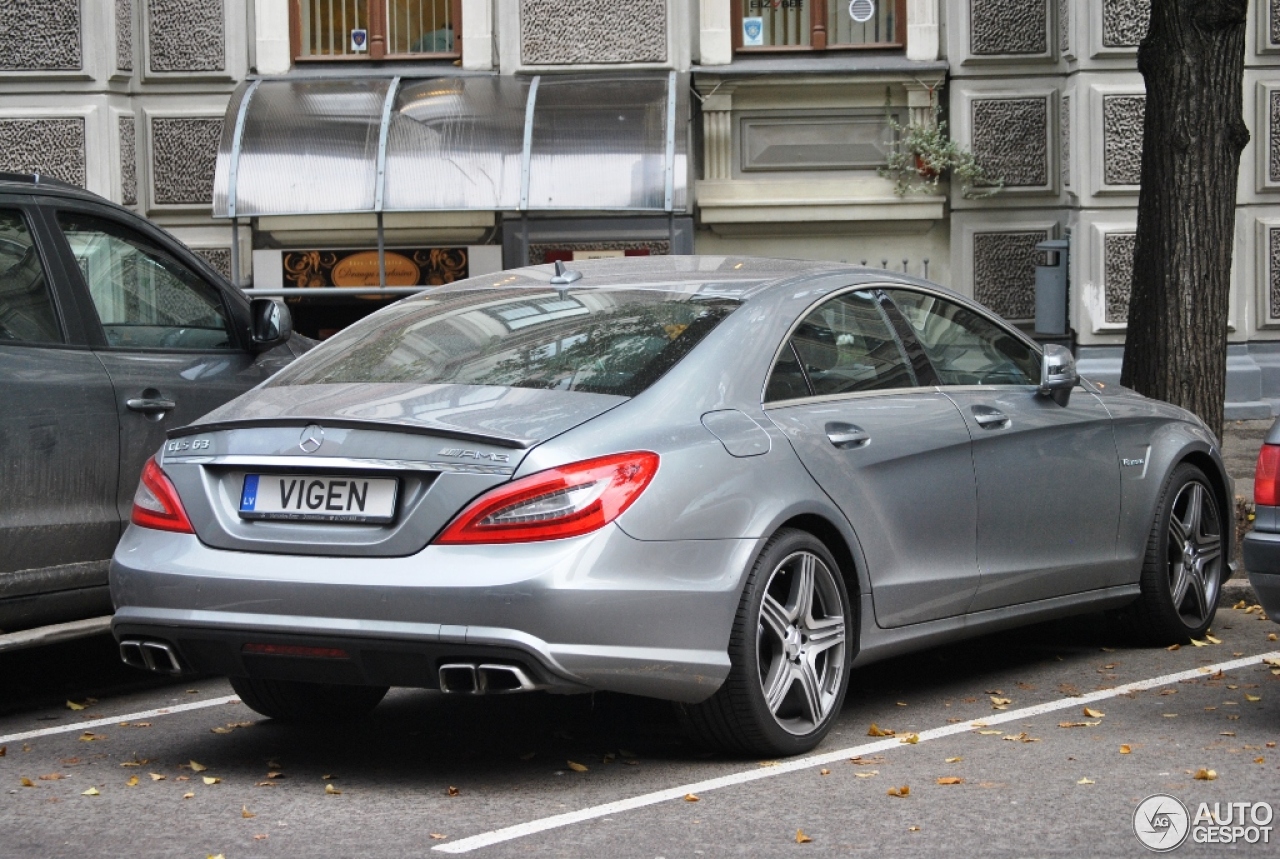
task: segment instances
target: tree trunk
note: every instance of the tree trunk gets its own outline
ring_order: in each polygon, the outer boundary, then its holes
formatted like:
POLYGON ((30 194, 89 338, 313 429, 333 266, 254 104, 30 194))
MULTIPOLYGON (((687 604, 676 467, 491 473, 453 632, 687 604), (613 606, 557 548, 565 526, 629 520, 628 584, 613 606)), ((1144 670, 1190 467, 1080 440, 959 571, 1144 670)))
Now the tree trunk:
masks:
POLYGON ((1139 48, 1138 65, 1146 84, 1146 105, 1133 279, 1121 383, 1145 395, 1177 404, 1199 415, 1220 438, 1225 397, 1227 329, 1239 155, 1250 138, 1242 117, 1242 86, 1245 25, 1249 0, 1153 0, 1149 32, 1139 48))

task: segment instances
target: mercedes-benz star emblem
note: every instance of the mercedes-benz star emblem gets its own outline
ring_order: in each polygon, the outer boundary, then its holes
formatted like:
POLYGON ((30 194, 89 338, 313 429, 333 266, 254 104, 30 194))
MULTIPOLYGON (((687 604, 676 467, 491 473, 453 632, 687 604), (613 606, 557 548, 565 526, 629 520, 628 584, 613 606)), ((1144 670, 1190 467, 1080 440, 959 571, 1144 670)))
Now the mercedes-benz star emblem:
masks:
POLYGON ((323 442, 324 434, 323 428, 317 424, 310 424, 304 428, 300 437, 299 444, 299 448, 306 453, 313 453, 320 448, 323 442))

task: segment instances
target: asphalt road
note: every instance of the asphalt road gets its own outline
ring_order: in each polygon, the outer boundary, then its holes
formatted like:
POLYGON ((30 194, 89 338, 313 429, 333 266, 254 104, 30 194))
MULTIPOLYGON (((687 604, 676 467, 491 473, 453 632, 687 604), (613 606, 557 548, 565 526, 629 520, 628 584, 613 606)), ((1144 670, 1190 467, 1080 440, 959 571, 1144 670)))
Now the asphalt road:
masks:
MULTIPOLYGON (((109 638, 0 657, 0 748, 0 856, 272 857, 425 856, 461 849, 477 857, 552 856, 647 857, 841 855, 916 856, 1146 856, 1132 829, 1134 809, 1143 798, 1162 791, 1182 800, 1194 816, 1199 802, 1280 802, 1280 679, 1260 657, 1280 650, 1268 637, 1280 627, 1240 610, 1222 609, 1214 632, 1222 643, 1176 650, 1131 648, 1095 618, 1061 621, 936 649, 858 670, 837 729, 813 755, 786 762, 746 760, 711 755, 686 742, 667 704, 615 695, 466 698, 396 689, 369 719, 353 725, 303 728, 275 724, 233 700, 226 681, 210 678, 163 684, 116 666, 109 638), (890 738, 868 737, 871 724, 897 732, 890 738), (1201 768, 1215 770, 1215 781, 1194 779, 1201 768), (907 797, 887 795, 906 785, 907 797)), ((1183 845, 1177 855, 1277 855, 1275 840, 1270 845, 1183 845)))

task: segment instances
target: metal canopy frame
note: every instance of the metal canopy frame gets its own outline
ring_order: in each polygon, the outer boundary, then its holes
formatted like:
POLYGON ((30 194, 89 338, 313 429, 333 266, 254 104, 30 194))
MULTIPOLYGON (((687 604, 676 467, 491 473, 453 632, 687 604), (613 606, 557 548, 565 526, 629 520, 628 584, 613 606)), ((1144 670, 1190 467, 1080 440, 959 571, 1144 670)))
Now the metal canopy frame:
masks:
MULTIPOLYGON (((305 86, 307 82, 293 79, 252 79, 242 84, 241 92, 232 101, 235 117, 232 133, 223 137, 215 182, 215 218, 231 219, 233 229, 232 260, 233 278, 239 286, 241 269, 238 236, 239 223, 242 217, 335 214, 374 214, 376 219, 379 283, 377 287, 349 288, 356 294, 374 289, 389 294, 417 291, 413 288, 387 288, 386 280, 384 212, 386 211, 389 137, 393 120, 399 116, 396 109, 398 97, 408 86, 439 82, 443 91, 463 92, 467 79, 447 76, 405 77, 398 75, 390 78, 370 78, 365 81, 370 89, 386 85, 378 118, 371 207, 350 207, 334 209, 264 211, 262 206, 243 206, 240 198, 241 184, 245 178, 242 160, 247 119, 255 106, 255 97, 277 86, 305 86), (219 202, 224 204, 224 211, 217 211, 219 202), (218 193, 224 187, 225 195, 218 193)), ((395 211, 515 211, 520 213, 525 232, 526 258, 528 223, 531 215, 567 214, 574 212, 607 212, 637 214, 667 214, 668 231, 674 235, 674 218, 677 213, 683 213, 687 182, 681 182, 676 163, 688 164, 687 123, 680 113, 678 104, 682 91, 678 74, 673 71, 665 74, 665 109, 663 116, 661 205, 536 205, 531 201, 530 190, 535 169, 535 122, 539 119, 538 100, 542 74, 519 82, 528 86, 524 107, 523 133, 520 138, 518 199, 507 198, 514 206, 492 205, 461 207, 396 208, 395 211)), ((546 78, 557 84, 590 86, 603 80, 605 86, 628 78, 657 84, 660 79, 651 73, 609 76, 561 75, 546 78)), ((345 130, 358 136, 361 121, 372 133, 372 111, 361 114, 358 106, 325 118, 344 125, 345 130)), ((646 152, 650 153, 650 164, 658 159, 656 151, 644 148, 644 143, 622 138, 616 140, 605 137, 601 154, 627 152, 627 145, 640 154, 642 169, 646 152)), ((270 289, 270 294, 317 294, 317 290, 300 288, 270 289)), ((482 139, 478 133, 472 143, 476 146, 493 145, 496 139, 482 139)), ((336 156, 307 152, 319 159, 339 160, 349 153, 336 156)), ((652 194, 658 193, 657 176, 650 173, 652 194)), ((295 98, 304 99, 313 95, 300 89, 295 98)), ((265 112, 279 105, 272 101, 261 108, 265 112)), ((334 289, 325 289, 322 294, 346 294, 334 289)), ((353 87, 348 94, 359 98, 360 91, 353 87)), ((506 84, 501 80, 495 80, 494 87, 499 89, 506 84)), ((544 165, 549 155, 544 151, 541 155, 544 165)), ((579 151, 565 157, 583 157, 579 151)), ((591 129, 605 135, 610 131, 606 130, 591 129)), ((465 171, 466 163, 454 167, 465 171)), ((266 141, 279 146, 281 141, 266 141)), ((439 157, 435 152, 424 157, 439 157)), ((474 115, 467 115, 466 119, 475 120, 474 115)), ((323 127, 317 124, 317 131, 323 132, 323 127)), ((485 179, 493 183, 493 178, 485 175, 485 179)), ((314 95, 319 102, 324 95, 314 95)), ((634 176, 627 178, 634 184, 634 176)))

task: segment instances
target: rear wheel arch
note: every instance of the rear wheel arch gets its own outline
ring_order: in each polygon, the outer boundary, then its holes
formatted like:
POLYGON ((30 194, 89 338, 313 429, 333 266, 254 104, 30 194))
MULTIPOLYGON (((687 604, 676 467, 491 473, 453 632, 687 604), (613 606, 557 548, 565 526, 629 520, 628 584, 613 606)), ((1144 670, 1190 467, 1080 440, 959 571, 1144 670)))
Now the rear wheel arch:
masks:
POLYGON ((805 513, 794 516, 777 526, 772 533, 788 528, 808 532, 822 542, 838 563, 844 583, 855 612, 857 611, 859 597, 866 590, 861 580, 861 569, 855 558, 854 549, 850 545, 846 537, 836 525, 824 516, 813 513, 805 513))
MULTIPOLYGON (((1169 471, 1186 462, 1197 467, 1209 481, 1220 508, 1223 524, 1224 552, 1228 560, 1233 556, 1235 547, 1235 503, 1230 494, 1218 463, 1206 451, 1190 451, 1181 457, 1169 471)), ((1231 567, 1227 565, 1224 572, 1224 582, 1231 572, 1231 567)))

